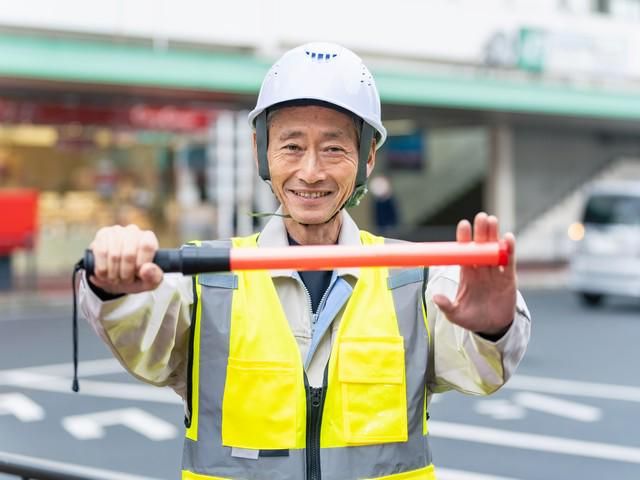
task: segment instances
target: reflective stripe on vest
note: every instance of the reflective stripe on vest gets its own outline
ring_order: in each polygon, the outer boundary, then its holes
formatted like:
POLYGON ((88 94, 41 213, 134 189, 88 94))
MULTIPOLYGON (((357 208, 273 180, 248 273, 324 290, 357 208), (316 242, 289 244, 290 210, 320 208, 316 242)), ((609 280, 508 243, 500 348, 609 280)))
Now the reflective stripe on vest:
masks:
MULTIPOLYGON (((187 430, 183 459, 183 479, 219 479, 296 480, 305 478, 306 398, 303 367, 299 348, 289 326, 269 272, 253 271, 198 276, 195 281, 197 297, 194 308, 191 384, 191 421, 187 430), (241 452, 248 453, 255 459, 237 458, 241 452)), ((397 480, 431 480, 435 478, 427 436, 425 383, 427 368, 429 336, 422 300, 422 269, 363 268, 341 317, 328 365, 327 384, 320 438, 322 480, 390 479, 397 480)), ((256 247, 255 236, 233 239, 233 247, 256 247)), ((363 245, 384 242, 382 238, 361 231, 363 245)))

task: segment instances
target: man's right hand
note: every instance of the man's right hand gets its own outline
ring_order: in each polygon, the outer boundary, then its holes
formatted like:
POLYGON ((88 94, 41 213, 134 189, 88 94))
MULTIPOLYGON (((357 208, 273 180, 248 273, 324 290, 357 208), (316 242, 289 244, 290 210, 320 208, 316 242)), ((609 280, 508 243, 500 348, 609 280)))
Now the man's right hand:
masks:
POLYGON ((111 294, 121 294, 136 293, 154 290, 161 283, 163 276, 162 270, 156 265, 151 263, 158 248, 158 241, 156 235, 151 231, 147 230, 143 231, 135 225, 129 225, 125 227, 119 226, 102 227, 97 233, 89 248, 94 252, 94 274, 88 279, 92 284, 111 294))

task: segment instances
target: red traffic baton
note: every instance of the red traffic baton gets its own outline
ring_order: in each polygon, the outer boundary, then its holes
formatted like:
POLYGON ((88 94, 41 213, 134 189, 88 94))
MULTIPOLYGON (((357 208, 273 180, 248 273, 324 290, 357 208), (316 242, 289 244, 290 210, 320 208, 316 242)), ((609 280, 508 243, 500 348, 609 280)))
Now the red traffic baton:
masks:
MULTIPOLYGON (((407 267, 450 265, 498 266, 507 264, 509 259, 509 248, 505 239, 494 242, 475 243, 445 242, 403 243, 362 246, 324 245, 306 246, 251 248, 228 248, 185 246, 179 249, 159 249, 152 260, 165 272, 181 273, 187 275, 216 272, 243 270, 276 270, 281 269, 304 270, 328 270, 347 267, 407 267)), ((92 251, 87 249, 81 265, 89 274, 93 274, 94 260, 92 251)))

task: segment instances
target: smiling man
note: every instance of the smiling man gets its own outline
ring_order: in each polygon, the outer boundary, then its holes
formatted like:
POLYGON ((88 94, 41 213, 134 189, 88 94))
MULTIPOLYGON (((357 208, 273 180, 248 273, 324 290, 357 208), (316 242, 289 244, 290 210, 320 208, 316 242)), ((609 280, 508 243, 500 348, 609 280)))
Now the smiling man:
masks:
MULTIPOLYGON (((150 384, 171 386, 185 401, 186 429, 182 479, 321 480, 391 479, 398 480, 430 480, 435 478, 428 435, 428 406, 431 395, 452 389, 471 394, 489 394, 504 385, 524 355, 530 332, 530 316, 516 286, 514 258, 515 240, 512 234, 504 235, 512 253, 508 266, 416 269, 344 268, 330 272, 256 271, 186 277, 166 274, 150 261, 159 245, 154 234, 131 225, 101 228, 91 245, 95 255, 95 276, 80 282, 81 308, 93 327, 131 374, 150 384)), ((390 241, 359 230, 344 208, 357 204, 366 191, 366 180, 374 168, 377 150, 387 136, 381 121, 379 96, 372 76, 356 54, 335 44, 313 43, 289 51, 269 70, 249 120, 254 130, 253 144, 260 175, 270 186, 282 206, 258 235, 201 243, 239 248, 322 244, 371 245, 390 241)), ((498 219, 480 212, 472 225, 464 219, 457 226, 458 242, 499 240, 498 219)))

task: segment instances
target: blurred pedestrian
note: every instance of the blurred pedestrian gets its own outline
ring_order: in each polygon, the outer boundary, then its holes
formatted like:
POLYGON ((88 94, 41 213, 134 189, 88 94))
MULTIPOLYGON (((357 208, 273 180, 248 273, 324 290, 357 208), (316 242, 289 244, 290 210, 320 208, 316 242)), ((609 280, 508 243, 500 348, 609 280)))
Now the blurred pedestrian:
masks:
POLYGON ((369 189, 373 197, 373 212, 375 228, 377 233, 384 235, 394 232, 398 225, 398 214, 396 201, 392 189, 390 180, 385 176, 380 175, 373 178, 369 183, 369 189))

